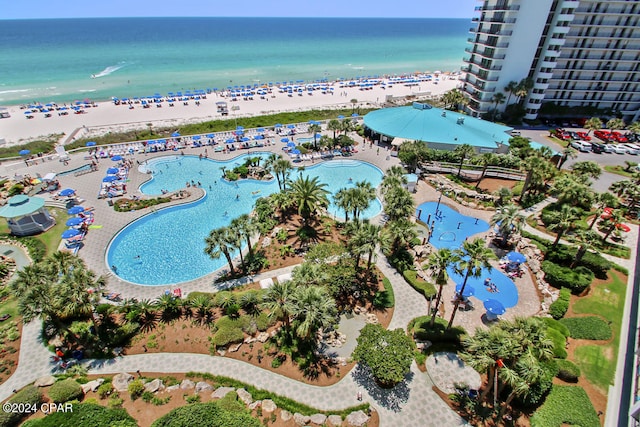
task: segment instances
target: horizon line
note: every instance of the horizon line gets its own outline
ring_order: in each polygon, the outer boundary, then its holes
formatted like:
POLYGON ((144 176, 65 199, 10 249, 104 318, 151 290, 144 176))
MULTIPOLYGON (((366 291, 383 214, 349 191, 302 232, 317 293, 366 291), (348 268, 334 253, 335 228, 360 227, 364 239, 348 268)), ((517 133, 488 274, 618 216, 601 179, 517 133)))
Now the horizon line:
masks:
POLYGON ((470 19, 474 16, 464 17, 416 17, 408 16, 404 17, 400 16, 396 17, 379 17, 373 16, 369 17, 353 16, 198 16, 187 15, 183 16, 87 16, 65 17, 24 17, 0 18, 0 21, 31 20, 45 20, 68 19, 128 19, 181 18, 224 18, 245 19, 250 18, 267 19, 271 19, 275 18, 280 19, 378 19, 382 20, 395 19, 458 19, 462 20, 470 19))

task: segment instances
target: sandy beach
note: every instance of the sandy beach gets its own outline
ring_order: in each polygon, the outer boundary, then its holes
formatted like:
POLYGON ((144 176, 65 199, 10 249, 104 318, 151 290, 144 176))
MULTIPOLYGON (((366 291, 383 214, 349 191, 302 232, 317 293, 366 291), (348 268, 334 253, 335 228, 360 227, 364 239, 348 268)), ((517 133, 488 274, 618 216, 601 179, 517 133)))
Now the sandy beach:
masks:
POLYGON ((167 102, 163 102, 161 109, 153 105, 148 108, 142 108, 141 104, 134 104, 132 110, 126 105, 116 105, 112 102, 97 102, 94 107, 86 108, 84 114, 74 114, 60 115, 54 110, 49 118, 39 112, 33 114, 33 119, 26 119, 25 110, 17 106, 8 106, 9 118, 0 119, 0 142, 4 141, 4 146, 20 144, 45 136, 55 134, 65 134, 58 142, 63 143, 71 141, 71 136, 75 138, 96 136, 109 132, 116 132, 133 129, 145 129, 150 122, 155 127, 165 127, 178 126, 182 124, 217 119, 227 119, 292 111, 300 111, 314 109, 353 108, 352 99, 357 100, 356 107, 379 107, 391 98, 415 97, 422 100, 437 96, 460 85, 462 75, 440 75, 438 79, 411 84, 391 84, 370 86, 365 90, 355 87, 342 87, 338 81, 329 84, 333 90, 324 94, 320 91, 291 95, 279 92, 276 88, 262 99, 256 95, 252 101, 239 98, 236 102, 221 93, 211 93, 197 105, 192 99, 185 106, 183 101, 176 100, 173 107, 169 107, 167 102), (217 111, 216 102, 226 101, 230 114, 224 117, 217 111))

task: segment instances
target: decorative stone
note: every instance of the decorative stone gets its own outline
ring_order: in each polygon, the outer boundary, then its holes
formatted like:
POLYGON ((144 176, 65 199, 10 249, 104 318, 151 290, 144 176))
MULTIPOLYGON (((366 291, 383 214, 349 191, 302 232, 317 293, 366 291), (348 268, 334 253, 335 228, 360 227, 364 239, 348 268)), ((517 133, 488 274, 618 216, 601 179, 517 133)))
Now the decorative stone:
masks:
POLYGON ((368 313, 365 318, 365 322, 368 324, 377 324, 379 323, 378 319, 376 315, 372 313, 368 313))
POLYGON ((319 414, 314 414, 311 416, 310 417, 310 422, 314 424, 320 425, 324 425, 326 421, 327 417, 326 415, 317 413, 319 414))
POLYGON ((49 386, 55 383, 56 382, 56 378, 55 377, 50 375, 46 375, 37 379, 34 384, 37 387, 44 387, 49 386))
POLYGON ((255 337, 252 337, 248 336, 250 337, 245 337, 244 342, 244 343, 249 344, 257 341, 255 337))
POLYGON ((184 379, 180 384, 180 389, 185 390, 189 389, 193 389, 195 387, 195 383, 192 381, 188 379, 184 379))
POLYGON ((154 393, 165 388, 164 387, 162 380, 158 379, 155 379, 145 384, 145 391, 148 391, 154 393))
POLYGON ((264 399, 261 405, 264 412, 272 412, 276 410, 277 409, 277 405, 270 399, 264 399))
POLYGON ((243 388, 241 388, 236 390, 239 399, 246 405, 250 405, 253 401, 252 395, 247 391, 243 388))
POLYGON ((262 242, 262 248, 270 246, 272 242, 272 239, 269 237, 265 237, 262 242))
POLYGON ((236 390, 232 387, 219 387, 212 393, 211 397, 213 398, 220 399, 224 397, 229 393, 236 390))
POLYGON ((293 418, 295 422, 298 426, 303 426, 309 423, 310 419, 310 417, 301 414, 296 412, 295 414, 294 412, 293 418))
POLYGON ((257 407, 261 405, 262 401, 258 400, 248 405, 248 407, 250 410, 254 410, 257 407))
POLYGON ((165 392, 172 392, 180 389, 180 384, 176 384, 165 388, 165 392))
POLYGON ((370 417, 361 410, 358 411, 352 412, 346 417, 346 421, 349 426, 360 427, 367 423, 370 417))
POLYGON ((292 413, 286 410, 281 410, 280 416, 283 422, 286 422, 292 419, 293 415, 292 413))
POLYGON ((112 384, 115 390, 120 392, 124 392, 128 390, 128 386, 130 382, 134 379, 133 375, 126 373, 121 373, 114 376, 112 380, 112 384))
POLYGON ((337 427, 342 425, 342 418, 338 415, 331 415, 328 417, 328 421, 332 426, 337 427))
POLYGON ((214 390, 213 386, 205 382, 201 381, 195 384, 195 391, 196 393, 212 391, 214 390))
POLYGON ((264 343, 269 339, 269 334, 266 332, 260 332, 262 333, 258 334, 257 339, 259 342, 264 343))
POLYGON ((226 352, 226 350, 224 349, 220 349, 216 351, 219 356, 225 356, 226 352))
POLYGON ((83 393, 87 393, 90 391, 95 392, 98 388, 104 381, 104 379, 100 378, 99 379, 93 380, 81 385, 82 387, 83 393))
POLYGON ((242 343, 238 343, 238 344, 231 346, 228 351, 231 353, 236 352, 237 352, 242 345, 242 343))

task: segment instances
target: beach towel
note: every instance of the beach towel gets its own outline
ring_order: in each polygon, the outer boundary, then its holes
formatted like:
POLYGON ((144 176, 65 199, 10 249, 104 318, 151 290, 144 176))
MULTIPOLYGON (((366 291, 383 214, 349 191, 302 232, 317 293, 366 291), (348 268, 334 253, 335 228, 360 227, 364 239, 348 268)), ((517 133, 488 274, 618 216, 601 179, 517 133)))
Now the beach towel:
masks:
POLYGON ((87 228, 92 229, 100 229, 104 226, 100 225, 91 225, 87 228))

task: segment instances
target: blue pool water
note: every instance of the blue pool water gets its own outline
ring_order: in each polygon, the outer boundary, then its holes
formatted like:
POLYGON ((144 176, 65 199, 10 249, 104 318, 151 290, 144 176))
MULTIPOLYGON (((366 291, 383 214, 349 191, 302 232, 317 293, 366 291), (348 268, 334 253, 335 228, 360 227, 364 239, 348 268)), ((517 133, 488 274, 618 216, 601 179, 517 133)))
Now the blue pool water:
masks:
MULTIPOLYGON (((146 166, 154 177, 140 188, 143 193, 152 196, 160 195, 162 189, 175 191, 185 187, 187 181, 200 182, 207 195, 202 199, 188 204, 161 209, 145 216, 128 225, 115 236, 108 247, 106 257, 107 266, 117 266, 117 275, 124 280, 143 285, 163 285, 184 282, 201 277, 227 265, 224 256, 213 261, 204 252, 204 240, 211 230, 228 225, 232 219, 250 211, 258 198, 278 192, 277 181, 242 180, 232 184, 222 180, 222 167, 230 168, 242 164, 248 155, 266 157, 271 153, 253 153, 240 156, 228 161, 217 161, 190 156, 170 156, 150 160, 146 166)), ((355 186, 356 180, 366 180, 376 187, 380 184, 383 174, 379 169, 368 163, 346 159, 325 162, 306 168, 303 172, 293 171, 290 177, 295 180, 299 174, 319 177, 320 182, 326 183, 329 191, 334 194, 339 189, 355 186)), ((376 199, 363 215, 367 219, 380 213, 382 204, 376 199)), ((344 216, 332 204, 329 208, 330 214, 344 216)))
MULTIPOLYGON (((426 223, 428 219, 434 226, 434 232, 430 242, 436 249, 444 248, 455 249, 461 246, 465 239, 474 235, 489 230, 489 224, 485 221, 463 215, 442 203, 438 206, 437 202, 427 202, 418 206, 416 213, 419 219, 426 223), (436 217, 436 206, 440 214, 436 217)), ((467 282, 467 286, 472 286, 475 291, 474 298, 482 302, 488 299, 494 299, 499 301, 507 308, 515 306, 518 301, 518 292, 515 283, 500 270, 494 269, 490 271, 483 269, 482 275, 478 278, 470 277, 467 282), (497 287, 500 292, 493 293, 488 291, 484 285, 485 278, 490 278, 497 287)), ((448 272, 455 284, 463 282, 464 276, 457 275, 451 267, 448 272)))

